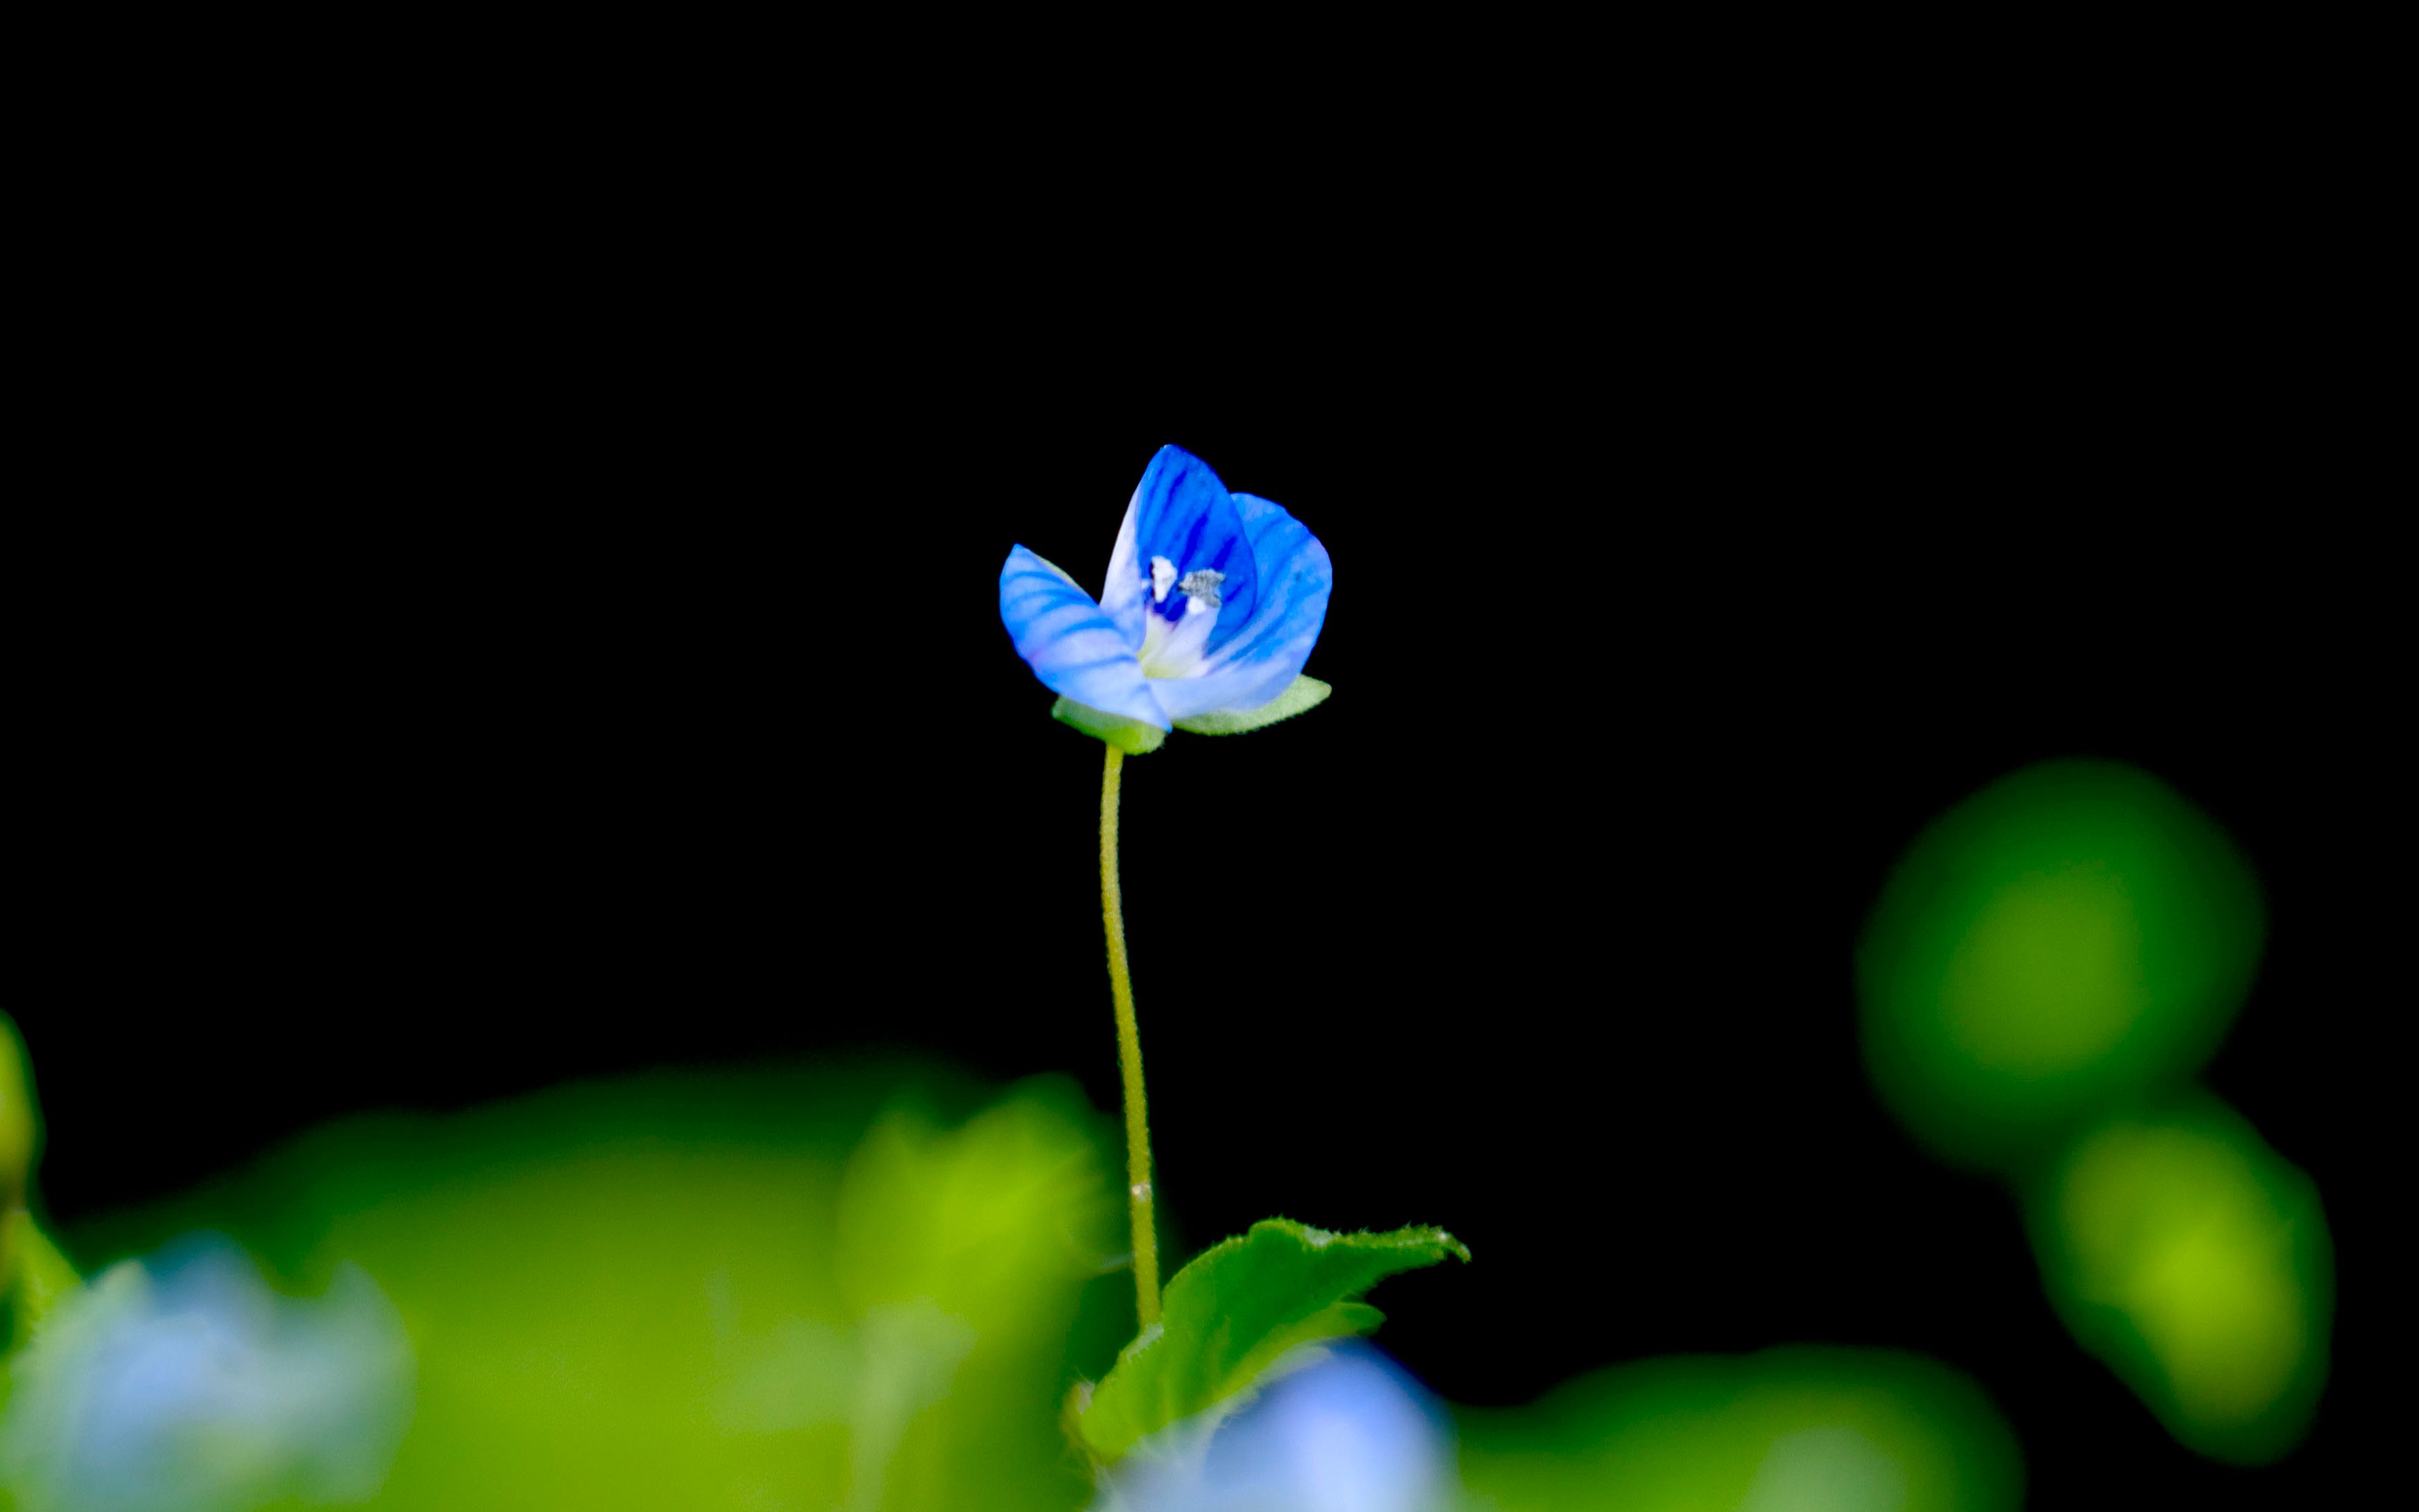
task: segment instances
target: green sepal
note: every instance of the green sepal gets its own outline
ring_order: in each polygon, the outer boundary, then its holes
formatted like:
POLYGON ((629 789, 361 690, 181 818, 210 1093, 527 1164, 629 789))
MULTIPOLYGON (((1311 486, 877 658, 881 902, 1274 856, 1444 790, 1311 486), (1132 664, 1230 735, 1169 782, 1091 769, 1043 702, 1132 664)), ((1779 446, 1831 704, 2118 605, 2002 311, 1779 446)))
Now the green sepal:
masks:
POLYGON ((1061 696, 1055 702, 1051 717, 1132 754, 1146 754, 1157 749, 1164 742, 1167 733, 1152 725, 1082 704, 1061 696))
POLYGON ((1300 675, 1271 702, 1247 711, 1211 713, 1174 721, 1176 728, 1192 733, 1220 735, 1248 733, 1299 715, 1325 701, 1333 691, 1332 686, 1305 675, 1300 675))
POLYGON ((1356 1299, 1370 1287, 1393 1273, 1438 1263, 1450 1255, 1468 1261, 1468 1249, 1441 1228, 1410 1227, 1384 1234, 1328 1232, 1284 1219, 1270 1219, 1210 1249, 1179 1270, 1164 1290, 1162 1319, 1132 1342, 1085 1402, 1079 1396, 1069 1402, 1082 1448, 1099 1464, 1114 1463, 1149 1435, 1175 1423, 1240 1407, 1265 1371, 1300 1345, 1367 1334, 1383 1315, 1356 1299))

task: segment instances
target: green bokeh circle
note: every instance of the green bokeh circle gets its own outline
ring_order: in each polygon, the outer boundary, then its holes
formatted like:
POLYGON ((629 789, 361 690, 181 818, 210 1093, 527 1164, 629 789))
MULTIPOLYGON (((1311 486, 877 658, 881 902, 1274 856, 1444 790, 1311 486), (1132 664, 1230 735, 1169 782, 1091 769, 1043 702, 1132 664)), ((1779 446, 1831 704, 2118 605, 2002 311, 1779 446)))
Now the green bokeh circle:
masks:
POLYGON ((1885 883, 1856 959, 1864 1057, 1880 1093, 1917 1136, 1948 1159, 1986 1166, 2022 1166, 2074 1123, 2197 1070, 2216 1046, 2248 990, 2264 938, 2264 911, 2255 876, 2223 830, 2149 773, 2119 764, 2062 760, 2026 768, 1991 785, 1943 815, 1912 844, 1885 883))
POLYGON ((2080 1345, 2105 1362, 2152 1409, 2179 1441, 2201 1454, 2237 1462, 2265 1463, 2287 1453, 2307 1430, 2328 1373, 2334 1284, 2331 1237, 2317 1189, 2308 1177, 2268 1147, 2243 1119, 2204 1094, 2194 1094, 2150 1117, 2123 1116, 2090 1129, 2026 1187, 2027 1227, 2049 1297, 2080 1345))

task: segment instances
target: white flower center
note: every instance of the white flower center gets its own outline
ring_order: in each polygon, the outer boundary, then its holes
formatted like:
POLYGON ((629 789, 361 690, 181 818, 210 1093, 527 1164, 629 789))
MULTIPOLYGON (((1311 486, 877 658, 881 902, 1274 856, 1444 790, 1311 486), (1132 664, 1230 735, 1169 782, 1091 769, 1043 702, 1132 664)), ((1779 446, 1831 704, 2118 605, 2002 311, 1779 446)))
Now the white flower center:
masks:
POLYGON ((1179 574, 1173 562, 1156 555, 1149 563, 1153 605, 1163 604, 1171 588, 1186 597, 1181 614, 1172 620, 1159 611, 1146 613, 1146 636, 1138 656, 1146 676, 1162 678, 1190 675, 1200 670, 1210 634, 1224 602, 1221 588, 1226 575, 1215 569, 1200 569, 1179 574))

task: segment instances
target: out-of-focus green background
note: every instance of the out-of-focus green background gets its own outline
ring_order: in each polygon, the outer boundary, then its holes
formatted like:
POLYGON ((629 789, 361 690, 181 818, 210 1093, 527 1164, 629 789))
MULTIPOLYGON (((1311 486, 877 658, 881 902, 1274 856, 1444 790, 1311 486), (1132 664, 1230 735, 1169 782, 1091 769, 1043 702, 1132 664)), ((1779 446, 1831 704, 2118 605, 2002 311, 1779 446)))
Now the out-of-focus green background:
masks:
MULTIPOLYGON (((1076 1081, 1054 1075, 1001 1086, 916 1056, 593 1078, 455 1112, 356 1116, 327 1124, 178 1195, 48 1227, 19 1210, 8 1228, 8 1394, 0 1423, 0 1487, 23 1512, 230 1512, 360 1502, 397 1508, 1076 1509, 1105 1496, 1061 1428, 1062 1403, 1106 1370, 1134 1329, 1117 1131, 1076 1081), (80 1291, 50 1246, 54 1236, 93 1279, 80 1291)), ((2119 1426, 2211 1465, 2263 1467, 2290 1458, 2318 1421, 2333 1361, 2335 1242, 2318 1184, 2199 1079, 2249 997, 2269 936, 2269 903, 2249 860, 2216 821, 2156 775, 2127 764, 2067 760, 2025 766, 1949 803, 1890 863, 1853 943, 1860 1069, 1908 1148, 1974 1175, 2005 1214, 2001 1259, 2031 1266, 2023 1283, 1922 1275, 1976 1308, 2040 1304, 2139 1411, 2119 1426)), ((1985 1378, 1886 1337, 1604 1359, 1556 1384, 1440 1408, 1459 1504, 1382 1511, 2010 1512, 2025 1504, 2028 1446, 1985 1378)), ((1626 1227, 1582 1205, 1564 1228, 1492 1262, 1558 1270, 1557 1285, 1501 1317, 1508 1360, 1595 1308, 1655 1309, 1655 1296, 1610 1286, 1626 1244, 1697 1242, 1646 1209, 1626 1227)), ((0 1170, 25 1201, 40 1146, 35 1087, 14 1033, 0 1041, 0 1170)), ((1742 1268, 1777 1284, 1846 1233, 1801 1227, 1742 1268)), ((1596 1191, 1654 1156, 1606 1149, 1596 1191)))
POLYGON ((1066 1508, 1085 1500, 1086 1482, 1060 1439, 1056 1411, 1072 1369, 1102 1370, 1131 1324, 1125 1275, 1107 1267, 1119 1218, 1101 1120, 1065 1083, 1040 1082, 986 1098, 931 1075, 864 1069, 656 1076, 570 1088, 462 1116, 351 1120, 316 1133, 228 1182, 87 1228, 78 1245, 93 1254, 140 1251, 193 1227, 233 1236, 288 1289, 316 1292, 344 1260, 361 1264, 400 1309, 419 1362, 416 1408, 379 1506, 421 1508, 646 1507, 1066 1508))
MULTIPOLYGON (((1129 1278, 1120 1266, 1111 1126, 1060 1080, 991 1090, 908 1066, 657 1075, 578 1086, 458 1116, 370 1118, 331 1125, 189 1196, 85 1226, 75 1240, 87 1254, 138 1253, 200 1228, 233 1238, 290 1294, 315 1295, 348 1262, 371 1275, 397 1308, 418 1364, 408 1427, 375 1506, 420 1509, 639 1508, 1065 1509, 1086 1504, 1090 1485, 1058 1429, 1058 1402, 1071 1383, 1103 1371, 1132 1324, 1129 1278)), ((1953 1370, 1889 1351, 1799 1350, 1636 1364, 1572 1383, 1530 1410, 1470 1410, 1457 1421, 1471 1506, 1523 1512, 1604 1505, 1995 1512, 2018 1504, 2022 1456, 1983 1394, 1953 1370)), ((34 1473, 17 1484, 27 1512, 81 1504, 34 1473)), ((198 1476, 215 1461, 207 1436, 184 1445, 198 1476)))

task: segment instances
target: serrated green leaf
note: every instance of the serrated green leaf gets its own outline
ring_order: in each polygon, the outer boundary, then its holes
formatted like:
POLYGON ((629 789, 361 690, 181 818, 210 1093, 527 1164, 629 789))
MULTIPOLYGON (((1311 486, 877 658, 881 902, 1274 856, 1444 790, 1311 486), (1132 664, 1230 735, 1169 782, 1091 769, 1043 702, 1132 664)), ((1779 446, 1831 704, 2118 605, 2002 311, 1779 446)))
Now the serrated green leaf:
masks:
POLYGON ((1248 733, 1299 715, 1323 702, 1333 691, 1331 685, 1301 674, 1275 700, 1256 709, 1233 713, 1213 713, 1174 721, 1177 729, 1194 733, 1218 735, 1248 733))
POLYGON ((1146 754, 1157 749, 1164 741, 1167 733, 1157 727, 1077 702, 1062 696, 1056 700, 1051 711, 1053 717, 1132 754, 1146 754))
POLYGON ((1101 1463, 1114 1462, 1153 1431, 1209 1411, 1237 1407, 1260 1375, 1290 1350, 1306 1343, 1366 1334, 1383 1316, 1356 1298, 1390 1274, 1440 1262, 1449 1255, 1468 1261, 1468 1249, 1441 1228, 1410 1227, 1385 1234, 1338 1234, 1272 1218, 1204 1252, 1177 1273, 1164 1291, 1162 1322, 1130 1344, 1097 1387, 1076 1423, 1086 1449, 1101 1463))

